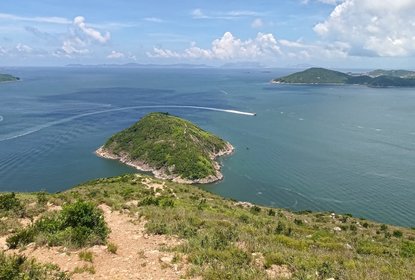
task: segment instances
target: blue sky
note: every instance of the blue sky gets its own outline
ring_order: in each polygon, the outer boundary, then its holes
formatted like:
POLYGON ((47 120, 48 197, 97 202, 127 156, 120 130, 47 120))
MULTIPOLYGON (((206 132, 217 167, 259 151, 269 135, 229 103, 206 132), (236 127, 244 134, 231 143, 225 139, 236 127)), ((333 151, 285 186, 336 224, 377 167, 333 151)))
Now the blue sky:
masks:
POLYGON ((159 64, 186 63, 217 65, 238 62, 258 62, 265 66, 282 67, 297 65, 316 65, 345 68, 413 68, 415 51, 415 0, 276 0, 218 1, 160 0, 146 1, 120 0, 116 1, 102 0, 73 0, 69 1, 39 0, 17 0, 0 6, 0 66, 29 65, 63 65, 71 63, 93 64, 102 63, 155 63, 159 64))

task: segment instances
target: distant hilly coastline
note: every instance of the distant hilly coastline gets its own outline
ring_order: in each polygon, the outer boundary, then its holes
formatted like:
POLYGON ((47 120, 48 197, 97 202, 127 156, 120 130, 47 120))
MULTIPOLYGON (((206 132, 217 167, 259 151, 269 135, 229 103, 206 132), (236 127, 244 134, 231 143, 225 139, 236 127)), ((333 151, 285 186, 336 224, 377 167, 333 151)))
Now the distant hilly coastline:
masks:
POLYGON ((9 74, 0 74, 0 83, 5 82, 17 81, 21 79, 20 78, 13 76, 9 74))
POLYGON ((366 73, 360 73, 356 74, 352 73, 347 73, 321 68, 309 68, 309 69, 286 76, 274 79, 271 83, 284 84, 333 84, 344 85, 348 84, 355 85, 363 85, 371 87, 415 87, 415 72, 406 70, 376 70, 366 73))
POLYGON ((158 69, 161 68, 170 68, 174 69, 181 68, 211 68, 213 67, 203 64, 184 64, 186 63, 180 64, 148 64, 130 63, 127 63, 123 64, 68 64, 64 67, 72 67, 77 68, 75 67, 82 68, 80 67, 87 68, 140 68, 147 68, 145 69, 152 68, 158 69))

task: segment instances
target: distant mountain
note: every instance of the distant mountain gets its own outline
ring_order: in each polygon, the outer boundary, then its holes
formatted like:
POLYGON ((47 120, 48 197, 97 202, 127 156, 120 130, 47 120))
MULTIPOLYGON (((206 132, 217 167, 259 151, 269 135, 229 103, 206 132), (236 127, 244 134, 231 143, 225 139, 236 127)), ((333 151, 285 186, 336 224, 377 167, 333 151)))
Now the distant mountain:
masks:
POLYGON ((212 67, 204 64, 166 64, 168 65, 160 64, 145 64, 131 63, 127 63, 125 64, 97 64, 93 65, 77 64, 69 64, 65 66, 68 67, 79 67, 100 68, 164 68, 162 69, 169 68, 210 68, 212 67))
POLYGON ((265 67, 261 64, 257 62, 236 62, 232 63, 227 63, 222 65, 221 68, 240 69, 250 69, 263 68, 265 67))
POLYGON ((403 70, 377 70, 364 74, 346 74, 342 72, 321 68, 311 68, 306 70, 272 80, 273 83, 302 84, 344 84, 365 85, 371 87, 415 87, 415 72, 403 70))
POLYGON ((403 70, 386 70, 378 69, 367 73, 367 75, 372 77, 387 76, 403 78, 415 78, 415 71, 403 70))
POLYGON ((20 80, 20 78, 7 74, 0 74, 0 82, 4 82, 15 81, 20 80))

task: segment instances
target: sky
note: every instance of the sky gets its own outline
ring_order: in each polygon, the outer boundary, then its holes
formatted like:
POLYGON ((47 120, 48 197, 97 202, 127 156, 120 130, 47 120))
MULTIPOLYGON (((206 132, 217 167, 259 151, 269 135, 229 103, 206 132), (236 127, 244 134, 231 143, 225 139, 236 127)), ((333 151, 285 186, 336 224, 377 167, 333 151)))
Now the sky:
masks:
POLYGON ((181 63, 204 64, 217 66, 230 63, 257 63, 269 67, 319 66, 341 68, 415 68, 415 0, 240 0, 151 0, 73 0, 69 1, 47 0, 0 0, 0 66, 57 66, 69 64, 114 64, 135 63, 170 64, 181 63))

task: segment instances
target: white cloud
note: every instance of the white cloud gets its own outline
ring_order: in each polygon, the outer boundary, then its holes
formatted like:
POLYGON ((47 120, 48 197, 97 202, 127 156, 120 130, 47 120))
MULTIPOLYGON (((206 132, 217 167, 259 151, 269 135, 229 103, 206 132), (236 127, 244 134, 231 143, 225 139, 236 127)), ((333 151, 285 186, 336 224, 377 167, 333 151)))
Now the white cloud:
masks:
MULTIPOLYGON (((325 4, 332 5, 336 5, 345 1, 346 0, 315 0, 315 2, 319 2, 325 4)), ((310 2, 310 0, 302 0, 301 4, 309 4, 310 2)))
POLYGON ((0 14, 0 20, 19 21, 23 21, 41 23, 62 24, 66 25, 71 23, 72 22, 68 19, 60 17, 25 17, 11 14, 1 13, 0 14))
POLYGON ((314 27, 314 31, 324 39, 339 41, 349 44, 351 47, 351 53, 356 55, 397 56, 407 56, 415 54, 415 1, 411 0, 385 0, 381 1, 363 0, 342 0, 344 1, 336 6, 328 18, 323 22, 319 23, 314 27))
POLYGON ((155 57, 160 58, 173 58, 171 57, 177 58, 182 57, 182 55, 178 53, 167 49, 163 49, 155 47, 154 47, 152 53, 148 52, 147 51, 147 56, 155 58, 155 57))
POLYGON ((103 33, 93 28, 88 26, 85 22, 85 18, 81 16, 76 16, 72 23, 72 27, 69 34, 63 42, 61 49, 55 52, 55 56, 64 56, 81 55, 90 53, 90 51, 87 47, 91 45, 96 43, 103 44, 107 43, 110 39, 110 33, 108 32, 103 33))
POLYGON ((230 20, 234 20, 239 18, 248 17, 257 17, 262 16, 265 14, 260 12, 245 10, 238 10, 215 12, 206 13, 199 8, 192 10, 191 15, 193 19, 211 19, 230 20))
POLYGON ((262 20, 261 18, 257 18, 251 23, 251 27, 254 28, 260 28, 264 25, 262 20))
POLYGON ((204 19, 208 18, 202 11, 201 9, 194 9, 191 13, 192 17, 195 19, 204 19))
POLYGON ((254 39, 242 40, 236 37, 231 32, 226 32, 222 37, 214 40, 211 44, 211 48, 204 48, 198 47, 196 43, 192 42, 190 47, 182 51, 177 51, 155 47, 152 52, 146 54, 148 56, 154 58, 198 59, 202 59, 226 61, 262 61, 270 64, 271 61, 282 60, 300 60, 309 61, 327 59, 338 59, 347 58, 350 47, 347 43, 339 42, 329 43, 325 42, 317 43, 305 43, 301 40, 293 41, 282 39, 277 40, 273 34, 258 33, 254 39))
POLYGON ((258 33, 256 39, 249 39, 244 41, 238 38, 234 37, 232 33, 226 32, 221 38, 215 39, 212 43, 211 48, 205 49, 196 46, 196 44, 192 43, 191 47, 182 52, 178 52, 166 49, 154 48, 152 53, 146 54, 150 57, 175 58, 199 58, 225 60, 238 59, 253 59, 264 56, 281 54, 280 48, 278 45, 277 41, 272 34, 268 34, 258 33))
POLYGON ((105 34, 103 34, 97 30, 91 27, 87 27, 85 23, 85 18, 81 16, 78 16, 74 18, 73 24, 77 27, 86 35, 90 38, 97 41, 101 43, 105 43, 110 40, 110 34, 109 32, 105 32, 105 34))
POLYGON ((107 57, 107 58, 112 59, 117 59, 124 58, 125 56, 125 54, 121 52, 115 51, 113 50, 107 57))
POLYGON ((142 20, 155 23, 161 23, 165 22, 161 19, 156 17, 147 17, 142 20))
POLYGON ((18 43, 15 48, 19 53, 30 53, 34 50, 32 48, 27 45, 20 43, 18 43))

